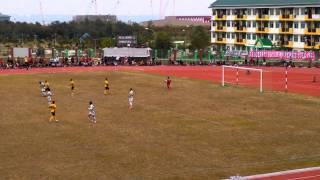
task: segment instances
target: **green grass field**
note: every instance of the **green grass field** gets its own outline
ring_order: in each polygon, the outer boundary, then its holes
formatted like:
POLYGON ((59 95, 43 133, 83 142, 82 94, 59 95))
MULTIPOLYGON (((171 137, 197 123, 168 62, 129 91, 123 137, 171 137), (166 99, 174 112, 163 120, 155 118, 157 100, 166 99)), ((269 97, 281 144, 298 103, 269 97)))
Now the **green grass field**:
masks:
POLYGON ((218 85, 210 82, 178 78, 173 78, 173 91, 167 92, 164 83, 165 77, 134 72, 107 72, 0 76, 1 109, 0 114, 0 179, 149 179, 220 179, 235 175, 248 175, 320 165, 320 98, 280 93, 269 93, 259 94, 258 90, 235 87, 222 88, 218 85), (50 83, 58 106, 57 115, 59 123, 48 123, 49 113, 46 99, 40 96, 38 81, 47 79, 50 83), (90 100, 95 102, 98 123, 95 127, 91 126, 87 118, 87 107, 90 100), (127 102, 127 94, 130 87, 136 90, 134 111, 129 112, 127 102), (110 81, 111 96, 103 96, 104 79, 107 75, 110 81), (69 79, 74 78, 76 85, 75 97, 70 96, 69 79))

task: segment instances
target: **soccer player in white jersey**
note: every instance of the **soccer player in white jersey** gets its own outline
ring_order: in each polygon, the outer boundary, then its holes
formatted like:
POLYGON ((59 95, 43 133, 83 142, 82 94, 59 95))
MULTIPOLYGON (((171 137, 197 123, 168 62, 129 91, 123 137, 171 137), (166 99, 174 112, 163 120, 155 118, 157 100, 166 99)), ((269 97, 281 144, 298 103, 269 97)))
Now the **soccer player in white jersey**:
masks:
POLYGON ((45 85, 43 81, 40 81, 39 83, 41 94, 44 98, 46 95, 45 85))
POLYGON ((52 94, 50 89, 47 89, 47 93, 46 93, 48 104, 48 106, 50 106, 52 102, 52 98, 53 94, 52 94))
POLYGON ((129 107, 130 111, 133 107, 134 95, 134 90, 131 88, 130 88, 128 96, 129 107))
POLYGON ((95 106, 94 106, 92 101, 90 101, 89 103, 88 112, 89 110, 88 116, 89 120, 93 123, 96 124, 96 117, 95 106))

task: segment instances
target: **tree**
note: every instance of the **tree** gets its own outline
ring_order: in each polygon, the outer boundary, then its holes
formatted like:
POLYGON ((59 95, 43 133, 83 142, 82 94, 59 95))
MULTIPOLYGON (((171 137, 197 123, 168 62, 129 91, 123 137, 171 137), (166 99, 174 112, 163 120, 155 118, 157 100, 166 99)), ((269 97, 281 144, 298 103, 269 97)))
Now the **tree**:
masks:
POLYGON ((168 48, 172 47, 170 35, 166 32, 159 32, 158 34, 157 32, 155 43, 155 48, 158 49, 170 49, 168 48))
POLYGON ((191 39, 191 48, 196 49, 203 49, 207 48, 210 44, 210 33, 205 28, 201 26, 197 26, 192 30, 191 39))
POLYGON ((99 42, 100 46, 101 47, 103 48, 108 47, 114 47, 115 45, 115 40, 111 38, 104 38, 100 39, 100 44, 99 42))

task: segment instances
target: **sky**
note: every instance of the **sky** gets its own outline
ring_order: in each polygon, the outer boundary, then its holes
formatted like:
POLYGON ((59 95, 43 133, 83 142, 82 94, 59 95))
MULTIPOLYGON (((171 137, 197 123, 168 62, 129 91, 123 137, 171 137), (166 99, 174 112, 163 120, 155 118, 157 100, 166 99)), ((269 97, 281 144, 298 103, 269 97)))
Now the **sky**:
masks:
POLYGON ((145 20, 142 18, 153 19, 159 19, 165 16, 176 15, 210 15, 209 5, 215 0, 0 0, 1 4, 0 9, 0 13, 6 14, 12 16, 12 21, 27 21, 32 22, 37 21, 42 18, 48 21, 57 20, 63 21, 70 18, 74 15, 93 14, 116 14, 121 19, 130 20, 130 16, 134 20, 140 17, 141 20, 145 20))

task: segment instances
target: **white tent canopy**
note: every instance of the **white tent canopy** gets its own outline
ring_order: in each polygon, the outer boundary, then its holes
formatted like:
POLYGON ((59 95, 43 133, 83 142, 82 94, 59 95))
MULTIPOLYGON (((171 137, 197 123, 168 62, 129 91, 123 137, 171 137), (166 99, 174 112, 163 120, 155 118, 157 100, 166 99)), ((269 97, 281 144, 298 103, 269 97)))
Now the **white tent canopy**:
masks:
POLYGON ((150 48, 105 48, 103 49, 104 53, 104 57, 139 57, 141 58, 146 57, 150 57, 150 48))

